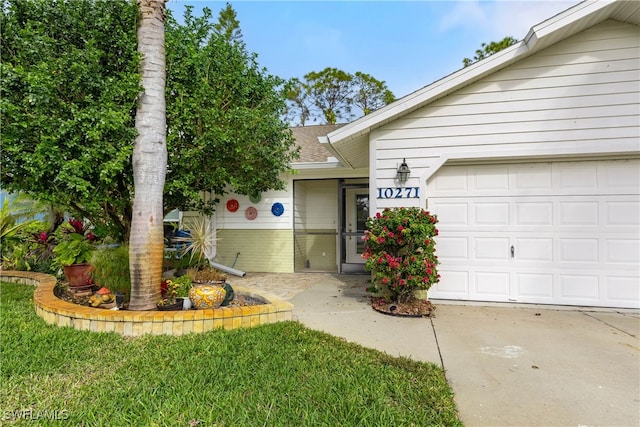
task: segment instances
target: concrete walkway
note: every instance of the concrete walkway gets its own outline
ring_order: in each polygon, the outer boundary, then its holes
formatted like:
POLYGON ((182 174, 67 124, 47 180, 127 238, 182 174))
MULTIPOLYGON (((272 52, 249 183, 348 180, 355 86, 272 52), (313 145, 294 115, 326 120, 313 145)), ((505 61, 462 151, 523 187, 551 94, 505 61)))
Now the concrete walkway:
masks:
POLYGON ((395 356, 405 356, 419 361, 432 362, 442 366, 455 393, 460 417, 466 426, 615 426, 640 426, 640 312, 628 310, 604 310, 524 305, 470 305, 441 301, 433 301, 437 308, 435 318, 403 318, 383 315, 371 309, 365 290, 366 277, 323 274, 300 274, 284 275, 248 274, 246 278, 229 280, 243 286, 262 288, 294 303, 294 318, 307 326, 395 356))

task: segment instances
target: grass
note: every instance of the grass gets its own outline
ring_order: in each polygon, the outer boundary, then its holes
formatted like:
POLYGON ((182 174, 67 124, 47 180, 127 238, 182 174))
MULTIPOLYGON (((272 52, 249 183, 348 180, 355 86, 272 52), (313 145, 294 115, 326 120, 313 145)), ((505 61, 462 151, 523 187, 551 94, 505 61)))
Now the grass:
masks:
POLYGON ((52 417, 65 418, 61 425, 114 426, 187 426, 191 425, 208 426, 403 426, 462 425, 457 416, 452 392, 441 369, 435 365, 416 362, 406 358, 395 358, 307 328, 296 322, 284 322, 252 328, 228 331, 222 330, 179 337, 161 336, 125 338, 113 333, 95 333, 47 325, 35 314, 32 301, 33 287, 2 283, 0 289, 0 417, 11 422, 15 411, 32 410, 31 414, 15 422, 31 422, 24 418, 40 417, 39 425, 56 424, 52 417))

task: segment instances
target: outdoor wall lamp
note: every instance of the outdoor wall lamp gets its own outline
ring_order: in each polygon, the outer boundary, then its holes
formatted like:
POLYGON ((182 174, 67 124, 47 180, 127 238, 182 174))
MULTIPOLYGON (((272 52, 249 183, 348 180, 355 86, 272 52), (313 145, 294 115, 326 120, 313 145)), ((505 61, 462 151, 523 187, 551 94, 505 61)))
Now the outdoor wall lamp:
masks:
POLYGON ((403 161, 397 170, 397 177, 398 181, 402 182, 406 182, 407 181, 411 171, 410 170, 406 162, 406 159, 403 159, 403 161))

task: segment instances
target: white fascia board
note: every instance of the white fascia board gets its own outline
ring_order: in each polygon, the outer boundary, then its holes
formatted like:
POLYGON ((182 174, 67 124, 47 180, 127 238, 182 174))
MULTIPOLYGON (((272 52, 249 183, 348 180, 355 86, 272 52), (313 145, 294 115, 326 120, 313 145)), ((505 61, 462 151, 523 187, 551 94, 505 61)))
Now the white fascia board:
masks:
POLYGON ((331 162, 307 162, 295 163, 290 166, 296 170, 322 169, 330 169, 345 168, 339 161, 331 162))
POLYGON ((337 151, 333 145, 329 142, 328 136, 318 136, 318 140, 337 160, 340 163, 347 166, 348 168, 355 169, 351 163, 347 161, 347 159, 343 157, 341 153, 337 151))
POLYGON ((524 40, 531 49, 534 49, 535 45, 564 28, 569 28, 567 36, 568 37, 581 30, 578 26, 575 31, 571 31, 571 26, 586 18, 593 13, 598 12, 620 1, 618 0, 586 0, 532 27, 524 38, 524 40))

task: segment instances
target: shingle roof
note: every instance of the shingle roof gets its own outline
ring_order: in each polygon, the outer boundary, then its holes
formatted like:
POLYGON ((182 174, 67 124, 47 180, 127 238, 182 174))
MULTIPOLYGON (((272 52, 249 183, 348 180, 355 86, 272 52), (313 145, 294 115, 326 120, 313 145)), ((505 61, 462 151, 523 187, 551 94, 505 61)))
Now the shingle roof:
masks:
POLYGON ((337 125, 321 125, 294 127, 291 128, 297 146, 300 146, 300 158, 292 163, 327 162, 328 158, 333 155, 318 141, 318 137, 326 135, 344 125, 342 123, 337 125))

